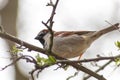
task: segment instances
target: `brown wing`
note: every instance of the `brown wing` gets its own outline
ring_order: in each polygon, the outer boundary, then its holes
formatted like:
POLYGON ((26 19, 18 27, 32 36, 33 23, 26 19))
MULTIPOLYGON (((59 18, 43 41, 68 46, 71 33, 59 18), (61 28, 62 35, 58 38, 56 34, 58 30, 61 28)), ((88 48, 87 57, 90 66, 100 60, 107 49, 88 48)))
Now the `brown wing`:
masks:
POLYGON ((55 32, 54 35, 57 36, 62 36, 63 37, 68 36, 74 34, 81 35, 85 35, 90 33, 94 33, 96 31, 61 31, 59 32, 55 32))
POLYGON ((75 34, 82 35, 92 33, 97 32, 95 31, 74 31, 75 34))

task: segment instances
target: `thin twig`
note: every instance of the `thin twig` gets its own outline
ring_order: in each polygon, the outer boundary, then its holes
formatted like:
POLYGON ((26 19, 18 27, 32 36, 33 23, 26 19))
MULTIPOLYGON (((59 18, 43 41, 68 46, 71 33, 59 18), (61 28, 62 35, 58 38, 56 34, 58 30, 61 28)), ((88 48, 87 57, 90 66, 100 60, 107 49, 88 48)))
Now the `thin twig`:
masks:
POLYGON ((7 65, 3 68, 0 70, 3 70, 10 66, 14 65, 15 63, 22 59, 26 60, 26 62, 28 62, 36 64, 37 63, 35 59, 32 57, 28 55, 22 55, 22 56, 17 58, 14 60, 13 61, 13 62, 7 65))
POLYGON ((105 60, 110 60, 114 61, 116 58, 120 58, 120 55, 116 55, 118 56, 106 57, 102 57, 90 59, 78 60, 61 60, 56 62, 59 63, 77 63, 90 62, 94 61, 95 62, 105 60))
POLYGON ((46 21, 46 23, 42 21, 42 22, 48 29, 51 35, 50 38, 50 42, 48 52, 48 54, 51 54, 52 53, 52 49, 53 43, 54 33, 52 29, 54 21, 53 20, 55 13, 59 0, 56 0, 55 4, 53 4, 52 0, 50 0, 50 3, 48 3, 48 6, 51 6, 53 8, 52 11, 52 12, 49 19, 46 21))
MULTIPOLYGON (((114 60, 110 60, 102 66, 97 70, 94 72, 97 73, 102 70, 112 62, 114 60)), ((85 79, 82 80, 86 80, 92 76, 89 75, 83 78, 85 79)))

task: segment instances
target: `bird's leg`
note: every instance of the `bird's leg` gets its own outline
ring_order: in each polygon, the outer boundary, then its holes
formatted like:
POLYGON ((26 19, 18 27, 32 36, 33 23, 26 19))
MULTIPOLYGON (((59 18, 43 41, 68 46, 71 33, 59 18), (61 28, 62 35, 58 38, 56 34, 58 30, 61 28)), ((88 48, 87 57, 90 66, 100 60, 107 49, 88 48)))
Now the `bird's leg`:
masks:
POLYGON ((79 61, 80 59, 83 54, 84 53, 81 53, 78 58, 79 61))

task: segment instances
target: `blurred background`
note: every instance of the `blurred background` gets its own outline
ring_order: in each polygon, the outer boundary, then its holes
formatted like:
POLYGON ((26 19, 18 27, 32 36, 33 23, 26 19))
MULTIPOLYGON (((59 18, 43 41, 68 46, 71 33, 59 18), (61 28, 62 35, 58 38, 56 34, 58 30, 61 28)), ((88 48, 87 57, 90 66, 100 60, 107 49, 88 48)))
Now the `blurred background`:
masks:
MULTIPOLYGON (((67 30, 75 30, 73 31, 80 30, 90 30, 94 31, 95 30, 99 30, 109 26, 111 25, 104 21, 106 21, 110 22, 112 24, 119 22, 120 22, 120 0, 60 0, 59 4, 57 8, 56 13, 54 20, 55 21, 53 29, 56 31, 67 30)), ((4 26, 5 31, 19 38, 20 39, 37 46, 42 47, 42 46, 38 41, 34 40, 34 38, 38 33, 42 29, 46 28, 41 22, 41 21, 45 21, 49 18, 51 10, 51 9, 52 8, 44 6, 50 1, 48 0, 0 0, 0 24, 4 26)), ((82 59, 92 58, 96 57, 97 53, 103 56, 111 56, 120 54, 115 45, 113 44, 118 40, 120 40, 120 32, 118 31, 114 31, 103 36, 94 42, 91 46, 85 53, 82 57, 82 59)), ((29 80, 30 75, 28 73, 33 69, 34 69, 33 65, 22 60, 17 63, 17 64, 10 67, 9 67, 3 71, 0 71, 0 79, 5 80, 29 80)), ((71 67, 66 71, 62 69, 54 70, 58 66, 54 66, 44 70, 39 74, 39 78, 35 80, 67 80, 65 79, 72 75, 77 71, 71 67)), ((0 68, 4 67, 5 66, 11 62, 10 60, 11 54, 8 52, 10 48, 15 44, 13 43, 8 41, 1 38, 0 39, 0 68)), ((109 80, 119 80, 120 76, 118 76, 120 72, 120 68, 119 67, 115 70, 115 63, 111 64, 102 71, 98 73, 104 75, 105 78, 109 80)), ((79 75, 71 79, 72 80, 81 80, 85 73, 79 72, 79 75)), ((38 53, 36 52, 27 52, 27 50, 26 50, 22 53, 34 56, 38 53)), ((83 65, 93 70, 97 69, 89 63, 83 65)), ((104 62, 100 62, 97 64, 101 65, 105 62, 103 61, 104 62)), ((91 78, 88 80, 95 80, 95 78, 91 78)), ((43 55, 41 54, 41 56, 45 56, 43 55)))

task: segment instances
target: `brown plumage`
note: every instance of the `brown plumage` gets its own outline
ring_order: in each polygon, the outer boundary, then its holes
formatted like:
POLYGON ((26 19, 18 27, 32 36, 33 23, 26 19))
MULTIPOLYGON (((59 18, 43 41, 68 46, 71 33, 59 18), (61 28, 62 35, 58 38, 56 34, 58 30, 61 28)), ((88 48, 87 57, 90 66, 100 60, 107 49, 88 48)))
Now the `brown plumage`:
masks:
MULTIPOLYGON (((118 23, 116 24, 115 24, 107 28, 97 31, 65 31, 55 32, 54 30, 54 35, 53 44, 52 51, 59 56, 66 58, 73 58, 79 56, 81 56, 89 47, 92 43, 93 42, 101 36, 105 34, 114 30, 115 30, 119 29, 118 25, 120 24, 118 23)), ((38 35, 37 35, 35 39, 39 40, 41 42, 45 49, 49 49, 50 39, 51 34, 50 34, 48 30, 44 29, 45 30, 40 31, 38 35)))

